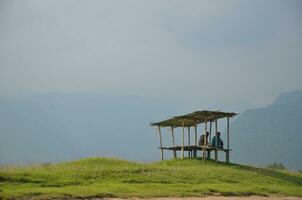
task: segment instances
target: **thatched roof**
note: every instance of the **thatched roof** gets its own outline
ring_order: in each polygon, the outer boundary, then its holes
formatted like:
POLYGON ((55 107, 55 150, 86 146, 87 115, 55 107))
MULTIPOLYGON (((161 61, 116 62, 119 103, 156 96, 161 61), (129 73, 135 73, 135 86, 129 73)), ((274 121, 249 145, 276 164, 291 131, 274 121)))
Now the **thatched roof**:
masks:
POLYGON ((166 120, 149 124, 152 126, 171 127, 179 127, 183 126, 187 127, 192 126, 199 124, 216 120, 222 118, 229 117, 233 117, 238 114, 234 113, 225 112, 204 110, 202 111, 198 111, 184 115, 178 116, 173 117, 166 120))

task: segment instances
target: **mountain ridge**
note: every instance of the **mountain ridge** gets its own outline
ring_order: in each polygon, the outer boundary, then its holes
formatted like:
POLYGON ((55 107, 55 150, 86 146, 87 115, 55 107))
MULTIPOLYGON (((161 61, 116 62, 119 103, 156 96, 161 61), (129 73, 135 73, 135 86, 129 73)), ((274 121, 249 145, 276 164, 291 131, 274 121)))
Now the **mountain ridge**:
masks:
MULTIPOLYGON (((153 161, 158 159, 158 138, 153 128, 149 126, 150 122, 167 118, 171 113, 175 115, 186 113, 191 110, 188 105, 157 99, 147 99, 142 97, 124 96, 84 95, 62 95, 52 94, 30 97, 17 100, 9 99, 0 99, 0 164, 24 164, 34 162, 48 162, 75 159, 90 156, 108 156, 119 157, 139 161, 153 161)), ((302 169, 301 159, 297 159, 300 155, 301 133, 301 124, 302 102, 295 100, 300 98, 302 92, 294 91, 294 95, 290 93, 281 94, 275 99, 280 103, 274 103, 270 106, 246 110, 233 120, 231 124, 230 146, 233 150, 231 154, 231 161, 240 163, 264 166, 273 162, 281 162, 290 169, 302 169), (283 150, 285 145, 287 150, 283 150)), ((170 145, 170 134, 163 133, 163 139, 164 145, 170 145)), ((176 132, 176 142, 180 143, 179 136, 176 132)), ((170 153, 166 152, 165 157, 170 158, 170 153)), ((200 135, 203 130, 200 126, 198 134, 200 135)), ((221 134, 224 140, 225 134, 221 134)))
POLYGON ((288 93, 282 94, 278 96, 274 104, 265 107, 247 110, 239 115, 239 117, 231 124, 232 132, 232 146, 234 149, 233 157, 236 162, 252 164, 265 165, 275 162, 279 162, 283 163, 291 169, 302 169, 302 162, 299 151, 301 150, 302 138, 301 132, 302 106, 302 99, 296 98, 302 96, 302 91, 294 91, 294 94, 288 93))

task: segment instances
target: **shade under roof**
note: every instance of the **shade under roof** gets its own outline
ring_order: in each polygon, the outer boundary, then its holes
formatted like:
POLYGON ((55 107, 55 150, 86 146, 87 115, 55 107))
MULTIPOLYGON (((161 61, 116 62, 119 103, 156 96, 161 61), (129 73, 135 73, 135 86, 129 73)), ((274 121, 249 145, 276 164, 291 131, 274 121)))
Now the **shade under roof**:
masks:
POLYGON ((151 123, 150 125, 152 126, 171 127, 178 127, 185 126, 185 127, 198 125, 199 124, 216 120, 222 118, 229 117, 233 117, 238 114, 234 113, 217 111, 212 111, 205 110, 201 111, 195 111, 195 112, 184 115, 178 116, 173 117, 163 121, 151 123))

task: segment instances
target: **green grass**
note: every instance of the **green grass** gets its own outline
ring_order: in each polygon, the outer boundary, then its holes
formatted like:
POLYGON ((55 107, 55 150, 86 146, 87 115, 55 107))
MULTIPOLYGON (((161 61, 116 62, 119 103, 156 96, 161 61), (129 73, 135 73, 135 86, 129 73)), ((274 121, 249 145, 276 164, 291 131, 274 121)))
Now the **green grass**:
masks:
POLYGON ((38 199, 61 198, 67 199, 72 198, 115 197, 127 198, 134 197, 164 197, 171 196, 176 197, 213 195, 242 196, 246 195, 283 196, 302 196, 302 174, 284 171, 279 171, 233 164, 216 163, 212 161, 203 162, 197 159, 171 160, 156 163, 144 164, 114 159, 104 158, 90 158, 77 161, 54 164, 48 164, 24 167, 18 167, 0 168, 0 199, 25 199, 29 198, 38 199))

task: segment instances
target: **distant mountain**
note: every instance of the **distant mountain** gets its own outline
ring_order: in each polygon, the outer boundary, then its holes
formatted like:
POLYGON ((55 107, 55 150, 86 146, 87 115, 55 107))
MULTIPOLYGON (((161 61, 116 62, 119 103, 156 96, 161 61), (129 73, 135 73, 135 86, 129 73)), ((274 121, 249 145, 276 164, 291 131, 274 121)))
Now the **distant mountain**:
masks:
MULTIPOLYGON (((146 99, 141 97, 129 96, 76 95, 58 95, 54 94, 25 98, 16 100, 10 99, 0 99, 0 164, 25 164, 33 162, 43 162, 76 159, 87 156, 93 156, 98 155, 105 156, 122 157, 127 159, 145 161, 159 159, 158 142, 158 137, 154 129, 148 125, 150 122, 166 118, 169 114, 178 112, 183 113, 187 111, 182 104, 174 103, 156 99, 146 99)), ((169 136, 167 133, 163 136, 169 136)))
POLYGON ((281 162, 289 168, 292 169, 302 169, 302 100, 302 91, 295 91, 279 95, 273 105, 267 107, 248 110, 239 115, 237 119, 231 124, 231 144, 233 151, 232 156, 232 160, 237 162, 261 165, 266 165, 273 162, 281 162))
MULTIPOLYGON (((53 94, 25 98, 11 99, 0 99, 0 164, 25 164, 33 162, 45 162, 76 159, 83 157, 97 155, 119 157, 132 160, 145 161, 159 160, 159 152, 157 148, 159 145, 158 136, 154 127, 150 127, 149 123, 170 117, 172 115, 183 114, 192 111, 189 105, 162 100, 131 96, 78 95, 63 95, 53 94)), ((297 91, 280 95, 273 105, 263 108, 253 109, 243 112, 232 122, 230 143, 233 150, 230 161, 259 165, 266 165, 273 162, 280 162, 292 169, 302 169, 301 149, 302 139, 302 102, 301 98, 302 92, 297 91)), ((171 145, 170 135, 163 129, 163 141, 165 145, 171 145)), ((180 130, 175 130, 176 143, 180 144, 180 130)), ((166 152, 165 157, 171 157, 171 152, 166 152)), ((199 133, 204 129, 200 126, 199 133)))
POLYGON ((302 101, 302 91, 294 91, 290 92, 284 93, 278 96, 273 105, 279 105, 290 104, 301 103, 302 101))
POLYGON ((38 104, 30 101, 8 100, 1 99, 0 102, 0 163, 15 163, 17 160, 19 164, 33 162, 39 162, 49 160, 53 160, 68 158, 66 155, 70 155, 74 148, 70 141, 63 135, 66 131, 63 125, 56 119, 43 110, 38 104))

